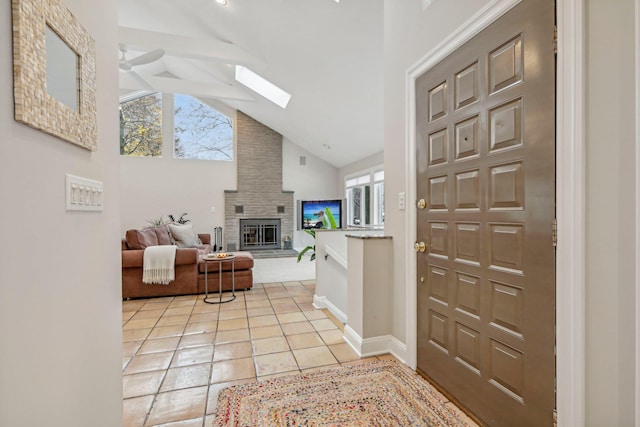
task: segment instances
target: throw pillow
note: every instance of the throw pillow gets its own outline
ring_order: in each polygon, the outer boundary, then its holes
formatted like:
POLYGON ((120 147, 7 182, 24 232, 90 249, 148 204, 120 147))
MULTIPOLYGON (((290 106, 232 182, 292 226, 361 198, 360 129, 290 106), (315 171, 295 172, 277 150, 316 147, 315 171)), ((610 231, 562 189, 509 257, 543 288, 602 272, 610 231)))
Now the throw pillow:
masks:
POLYGON ((155 246, 159 244, 157 234, 153 228, 147 228, 149 229, 135 230, 127 230, 126 235, 127 246, 131 249, 144 249, 149 246, 155 246))
POLYGON ((172 245, 173 243, 171 239, 170 233, 167 227, 165 226, 157 226, 159 227, 154 227, 155 232, 157 236, 159 245, 172 245))
POLYGON ((175 224, 168 224, 169 230, 173 239, 174 239, 176 245, 180 248, 188 247, 189 248, 195 247, 200 244, 201 244, 200 240, 194 230, 192 224, 179 225, 175 224))

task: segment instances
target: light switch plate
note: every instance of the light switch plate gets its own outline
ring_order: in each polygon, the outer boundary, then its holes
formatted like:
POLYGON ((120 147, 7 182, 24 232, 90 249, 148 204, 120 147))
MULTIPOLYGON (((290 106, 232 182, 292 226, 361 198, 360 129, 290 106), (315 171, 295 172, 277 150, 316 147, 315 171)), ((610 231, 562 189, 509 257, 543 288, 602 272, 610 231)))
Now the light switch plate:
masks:
POLYGON ((405 192, 399 192, 398 195, 398 209, 400 210, 404 210, 405 208, 405 192))
POLYGON ((69 174, 65 174, 66 178, 66 210, 71 211, 103 211, 103 183, 98 181, 76 176, 69 174))

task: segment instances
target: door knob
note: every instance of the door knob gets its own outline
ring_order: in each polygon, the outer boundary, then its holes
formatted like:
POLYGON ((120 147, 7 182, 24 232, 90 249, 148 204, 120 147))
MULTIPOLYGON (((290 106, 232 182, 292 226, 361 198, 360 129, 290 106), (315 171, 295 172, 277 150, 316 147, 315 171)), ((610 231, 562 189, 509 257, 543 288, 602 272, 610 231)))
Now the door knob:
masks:
POLYGON ((416 252, 419 252, 424 253, 426 250, 426 244, 423 242, 417 242, 414 244, 414 248, 416 252))
POLYGON ((421 199, 417 201, 417 207, 420 209, 425 209, 426 205, 426 201, 423 199, 421 199))

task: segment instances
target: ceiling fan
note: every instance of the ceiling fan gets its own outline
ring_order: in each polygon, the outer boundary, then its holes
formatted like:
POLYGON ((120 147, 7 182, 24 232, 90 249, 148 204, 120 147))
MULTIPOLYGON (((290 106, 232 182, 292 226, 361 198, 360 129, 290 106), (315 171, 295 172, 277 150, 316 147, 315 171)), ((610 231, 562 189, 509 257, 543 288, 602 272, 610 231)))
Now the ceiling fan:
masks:
POLYGON ((156 61, 163 57, 165 53, 164 49, 156 49, 133 58, 128 60, 126 59, 126 55, 127 49, 122 44, 120 47, 121 54, 122 53, 119 64, 119 68, 125 71, 130 71, 135 66, 148 64, 156 61))
POLYGON ((120 70, 125 71, 141 85, 147 90, 151 91, 155 90, 142 76, 133 69, 134 67, 151 63, 156 61, 163 57, 165 53, 164 49, 156 49, 128 60, 126 58, 126 54, 127 50, 125 46, 121 44, 120 46, 121 56, 119 63, 120 70))

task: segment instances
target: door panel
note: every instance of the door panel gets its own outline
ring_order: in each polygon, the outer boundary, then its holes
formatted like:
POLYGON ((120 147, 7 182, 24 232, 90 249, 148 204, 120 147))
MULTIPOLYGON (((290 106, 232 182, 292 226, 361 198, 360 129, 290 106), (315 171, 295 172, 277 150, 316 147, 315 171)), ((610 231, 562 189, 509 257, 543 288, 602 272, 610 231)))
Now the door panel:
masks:
POLYGON ((490 26, 416 80, 417 185, 418 197, 426 200, 426 208, 418 210, 417 237, 427 243, 427 252, 417 254, 418 276, 418 368, 461 404, 491 426, 551 426, 555 397, 555 251, 552 244, 552 222, 555 216, 555 121, 553 33, 554 12, 551 0, 524 0, 490 26))

